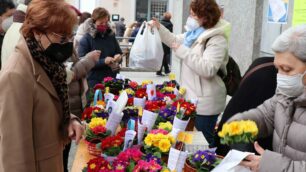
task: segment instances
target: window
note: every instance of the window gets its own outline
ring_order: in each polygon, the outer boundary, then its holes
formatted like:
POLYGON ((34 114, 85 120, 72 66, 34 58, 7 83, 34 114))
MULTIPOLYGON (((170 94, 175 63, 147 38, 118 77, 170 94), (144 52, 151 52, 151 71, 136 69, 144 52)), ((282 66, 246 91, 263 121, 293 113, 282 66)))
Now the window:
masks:
POLYGON ((148 21, 153 17, 160 19, 158 20, 162 19, 163 14, 167 11, 168 7, 168 0, 137 0, 136 3, 136 20, 138 21, 142 21, 146 20, 148 21))
POLYGON ((168 1, 166 0, 160 1, 162 0, 153 0, 151 3, 151 17, 154 17, 160 20, 162 19, 164 13, 167 12, 168 1))

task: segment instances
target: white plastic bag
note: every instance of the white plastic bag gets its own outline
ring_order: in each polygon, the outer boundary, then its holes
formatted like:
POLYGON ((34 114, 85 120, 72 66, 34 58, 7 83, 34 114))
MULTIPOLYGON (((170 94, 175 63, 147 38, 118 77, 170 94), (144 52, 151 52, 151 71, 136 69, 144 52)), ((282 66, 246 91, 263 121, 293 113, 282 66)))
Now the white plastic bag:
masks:
POLYGON ((149 27, 147 23, 145 21, 140 28, 138 32, 133 45, 131 49, 130 55, 129 66, 130 67, 134 69, 143 69, 150 70, 159 71, 161 67, 164 53, 163 50, 161 39, 158 30, 154 27, 149 27))

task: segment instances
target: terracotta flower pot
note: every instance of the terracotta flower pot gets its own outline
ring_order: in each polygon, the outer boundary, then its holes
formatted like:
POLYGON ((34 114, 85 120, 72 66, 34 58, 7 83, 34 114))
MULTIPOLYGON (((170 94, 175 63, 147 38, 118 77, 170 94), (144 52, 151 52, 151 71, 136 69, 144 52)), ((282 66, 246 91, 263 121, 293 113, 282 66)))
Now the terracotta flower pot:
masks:
POLYGON ((196 172, 197 170, 193 167, 192 166, 189 161, 188 159, 187 159, 184 166, 184 172, 196 172))

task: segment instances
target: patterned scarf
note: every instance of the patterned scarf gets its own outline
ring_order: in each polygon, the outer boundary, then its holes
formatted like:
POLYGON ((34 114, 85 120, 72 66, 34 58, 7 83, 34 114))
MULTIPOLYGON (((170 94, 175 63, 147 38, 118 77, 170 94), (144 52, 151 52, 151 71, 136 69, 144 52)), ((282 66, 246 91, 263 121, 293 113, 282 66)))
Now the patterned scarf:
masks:
POLYGON ((68 134, 67 129, 68 124, 69 126, 70 118, 70 114, 68 96, 68 86, 66 82, 66 76, 67 76, 64 64, 63 64, 53 61, 49 58, 45 56, 41 47, 37 41, 33 38, 26 38, 27 45, 29 49, 33 59, 39 63, 47 74, 53 85, 58 95, 62 105, 63 111, 62 122, 60 128, 63 132, 64 139, 65 138, 67 138, 68 134))
POLYGON ((25 13, 22 11, 18 10, 14 12, 13 17, 13 22, 22 23, 24 22, 25 18, 25 13))

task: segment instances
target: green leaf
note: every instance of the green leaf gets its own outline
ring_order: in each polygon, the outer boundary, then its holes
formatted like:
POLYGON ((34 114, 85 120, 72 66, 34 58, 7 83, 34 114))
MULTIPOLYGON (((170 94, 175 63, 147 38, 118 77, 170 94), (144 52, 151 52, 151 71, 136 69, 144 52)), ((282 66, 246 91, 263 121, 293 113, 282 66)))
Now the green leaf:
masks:
POLYGON ((162 154, 161 156, 161 152, 154 152, 153 156, 158 157, 156 158, 161 158, 162 154))
POLYGON ((128 171, 126 172, 133 172, 133 168, 134 169, 136 164, 135 163, 134 161, 131 161, 129 165, 126 170, 128 171))

